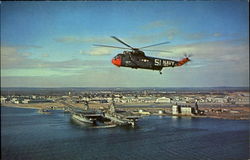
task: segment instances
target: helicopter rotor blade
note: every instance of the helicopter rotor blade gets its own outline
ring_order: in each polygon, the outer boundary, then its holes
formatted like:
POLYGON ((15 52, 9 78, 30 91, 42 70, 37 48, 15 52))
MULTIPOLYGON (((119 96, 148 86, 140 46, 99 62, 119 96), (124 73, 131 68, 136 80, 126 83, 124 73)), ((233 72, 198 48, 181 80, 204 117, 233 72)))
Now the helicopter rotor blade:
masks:
POLYGON ((184 53, 184 57, 189 58, 193 56, 193 54, 190 54, 184 53))
POLYGON ((167 41, 168 42, 164 42, 156 44, 146 46, 138 48, 141 49, 150 47, 154 47, 155 46, 171 43, 167 41))
POLYGON ((114 36, 111 36, 111 38, 112 38, 123 44, 131 49, 135 50, 134 49, 134 48, 129 45, 121 40, 114 36))
POLYGON ((160 50, 147 50, 149 49, 146 50, 142 49, 142 51, 157 52, 165 52, 172 53, 172 51, 160 50))
POLYGON ((105 47, 113 48, 126 49, 130 49, 132 48, 119 47, 106 45, 94 44, 92 45, 96 46, 105 47))

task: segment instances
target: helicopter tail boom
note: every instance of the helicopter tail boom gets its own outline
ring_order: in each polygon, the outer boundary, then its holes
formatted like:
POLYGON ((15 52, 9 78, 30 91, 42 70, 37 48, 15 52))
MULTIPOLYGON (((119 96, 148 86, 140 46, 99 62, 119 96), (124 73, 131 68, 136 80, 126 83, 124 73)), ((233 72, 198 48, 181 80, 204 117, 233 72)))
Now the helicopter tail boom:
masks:
POLYGON ((177 66, 181 66, 190 61, 191 60, 187 57, 183 58, 182 60, 178 61, 179 62, 175 65, 177 66))

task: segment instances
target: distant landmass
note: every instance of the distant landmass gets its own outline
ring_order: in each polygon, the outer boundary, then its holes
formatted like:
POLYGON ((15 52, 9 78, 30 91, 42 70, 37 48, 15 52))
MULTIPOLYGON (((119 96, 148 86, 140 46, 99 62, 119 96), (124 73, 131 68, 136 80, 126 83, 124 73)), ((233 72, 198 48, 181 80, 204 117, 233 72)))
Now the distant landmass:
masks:
POLYGON ((46 94, 48 95, 59 94, 64 95, 69 93, 67 92, 77 93, 89 91, 104 91, 117 92, 136 91, 138 92, 150 90, 150 91, 169 92, 195 92, 195 93, 199 92, 204 93, 202 92, 230 91, 234 92, 235 91, 249 91, 249 87, 228 87, 224 86, 222 87, 168 87, 163 87, 165 88, 157 87, 137 87, 139 88, 133 87, 114 87, 110 88, 109 86, 108 88, 102 87, 104 88, 96 87, 74 87, 54 88, 49 88, 21 87, 2 87, 1 90, 1 95, 20 94, 20 95, 33 94, 37 94, 42 95, 46 94))

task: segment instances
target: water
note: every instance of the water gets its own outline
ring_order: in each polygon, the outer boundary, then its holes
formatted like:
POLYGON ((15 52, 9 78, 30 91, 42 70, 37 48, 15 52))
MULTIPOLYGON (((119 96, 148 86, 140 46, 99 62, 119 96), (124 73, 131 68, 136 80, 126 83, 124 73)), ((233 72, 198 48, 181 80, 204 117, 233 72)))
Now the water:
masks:
POLYGON ((91 160, 95 159, 110 160, 167 160, 177 159, 184 160, 198 160, 202 159, 207 160, 245 160, 249 158, 249 121, 237 120, 228 120, 201 118, 188 118, 166 117, 151 116, 140 119, 138 123, 139 128, 122 128, 96 129, 80 126, 71 121, 69 114, 65 114, 61 111, 55 111, 51 114, 40 114, 34 109, 25 109, 19 108, 1 107, 1 159, 6 160, 12 159, 15 160, 91 160))

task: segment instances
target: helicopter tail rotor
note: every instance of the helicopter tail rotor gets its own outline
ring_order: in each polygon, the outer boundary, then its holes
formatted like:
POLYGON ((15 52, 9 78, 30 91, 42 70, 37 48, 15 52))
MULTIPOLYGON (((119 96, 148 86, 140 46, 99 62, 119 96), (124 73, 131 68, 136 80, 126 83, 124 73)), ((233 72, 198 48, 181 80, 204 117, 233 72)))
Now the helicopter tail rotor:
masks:
POLYGON ((191 61, 190 56, 191 58, 192 54, 186 54, 185 52, 184 57, 184 58, 179 61, 178 62, 176 65, 177 66, 181 66, 190 61, 191 61))
POLYGON ((184 53, 184 57, 187 58, 189 58, 193 56, 193 54, 190 54, 184 53))

